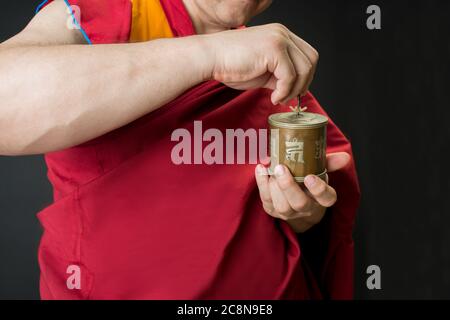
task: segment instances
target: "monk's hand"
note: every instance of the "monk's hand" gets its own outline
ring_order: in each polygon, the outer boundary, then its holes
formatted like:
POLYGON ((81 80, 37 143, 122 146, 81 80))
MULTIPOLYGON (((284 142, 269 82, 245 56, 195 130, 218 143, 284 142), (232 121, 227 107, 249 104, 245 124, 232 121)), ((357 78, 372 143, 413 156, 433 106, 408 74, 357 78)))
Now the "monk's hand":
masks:
MULTIPOLYGON (((324 181, 316 176, 310 175, 305 178, 304 189, 297 183, 285 165, 279 165, 275 167, 275 175, 269 177, 267 169, 261 164, 256 167, 255 175, 260 194, 260 197, 265 211, 273 217, 287 221, 289 225, 293 228, 295 232, 302 233, 319 223, 323 217, 327 208, 333 206, 337 199, 336 191, 324 181)), ((350 154, 343 152, 333 153, 327 155, 327 171, 331 172, 339 170, 345 167, 350 162, 350 154)))
POLYGON ((271 100, 273 104, 284 103, 300 95, 305 95, 313 79, 319 56, 317 52, 313 47, 293 33, 281 24, 270 24, 260 26, 215 33, 204 36, 206 59, 210 73, 205 78, 220 81, 230 87, 241 90, 260 88, 268 88, 273 90, 271 100))

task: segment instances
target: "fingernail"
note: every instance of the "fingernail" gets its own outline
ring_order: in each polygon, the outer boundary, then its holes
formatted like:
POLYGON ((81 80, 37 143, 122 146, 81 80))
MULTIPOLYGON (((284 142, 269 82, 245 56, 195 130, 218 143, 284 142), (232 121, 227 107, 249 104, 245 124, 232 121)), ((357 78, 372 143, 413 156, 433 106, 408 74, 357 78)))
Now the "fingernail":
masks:
POLYGON ((266 169, 263 165, 259 164, 257 167, 257 173, 260 175, 265 175, 267 174, 267 170, 266 169))
POLYGON ((313 187, 316 182, 316 176, 312 175, 308 175, 305 179, 304 182, 307 187, 313 187))
POLYGON ((277 165, 274 170, 275 176, 279 177, 285 174, 285 169, 283 165, 277 165))

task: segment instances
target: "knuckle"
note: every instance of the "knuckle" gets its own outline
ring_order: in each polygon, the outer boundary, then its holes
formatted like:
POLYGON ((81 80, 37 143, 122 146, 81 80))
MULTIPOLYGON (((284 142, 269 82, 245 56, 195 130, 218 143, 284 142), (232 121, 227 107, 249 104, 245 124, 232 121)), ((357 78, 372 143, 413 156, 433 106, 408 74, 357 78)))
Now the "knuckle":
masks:
POLYGON ((268 195, 264 193, 260 192, 260 197, 263 202, 270 202, 271 200, 271 199, 270 195, 268 195))
POLYGON ((325 195, 326 195, 327 191, 327 185, 324 183, 323 183, 316 187, 316 189, 314 191, 315 196, 321 197, 325 195))
POLYGON ((307 205, 306 201, 299 201, 293 204, 293 209, 297 212, 301 212, 305 210, 307 206, 307 205))
POLYGON ((287 205, 277 204, 275 207, 276 211, 281 215, 287 218, 291 215, 291 208, 287 205))
POLYGON ((287 31, 289 30, 282 24, 280 23, 273 23, 269 25, 271 26, 270 27, 274 30, 279 31, 277 32, 282 32, 283 34, 287 31))
POLYGON ((288 178, 290 177, 287 177, 283 178, 279 178, 278 183, 279 188, 283 191, 285 191, 289 189, 294 187, 294 183, 293 179, 288 178))
POLYGON ((272 34, 268 36, 268 43, 270 47, 270 50, 281 51, 285 49, 286 47, 286 42, 284 36, 281 35, 281 34, 274 32, 272 34))
POLYGON ((276 23, 270 25, 270 31, 267 36, 268 42, 273 49, 281 50, 286 48, 287 44, 287 29, 283 25, 276 23))
POLYGON ((290 207, 284 207, 279 211, 280 213, 280 214, 288 218, 288 220, 291 216, 292 215, 292 211, 290 207))

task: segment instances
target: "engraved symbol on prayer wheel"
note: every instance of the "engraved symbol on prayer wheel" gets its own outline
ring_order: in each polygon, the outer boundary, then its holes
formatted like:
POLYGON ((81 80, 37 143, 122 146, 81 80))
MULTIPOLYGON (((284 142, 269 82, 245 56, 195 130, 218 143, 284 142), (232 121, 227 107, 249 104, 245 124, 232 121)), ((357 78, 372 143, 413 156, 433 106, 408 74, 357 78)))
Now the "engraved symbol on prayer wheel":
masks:
POLYGON ((300 163, 304 163, 304 152, 303 154, 304 148, 304 143, 303 141, 299 141, 295 138, 293 138, 293 139, 285 141, 286 151, 286 152, 285 156, 286 160, 300 163))
POLYGON ((320 137, 320 139, 315 141, 315 158, 316 160, 320 159, 324 157, 324 138, 322 137, 320 137))

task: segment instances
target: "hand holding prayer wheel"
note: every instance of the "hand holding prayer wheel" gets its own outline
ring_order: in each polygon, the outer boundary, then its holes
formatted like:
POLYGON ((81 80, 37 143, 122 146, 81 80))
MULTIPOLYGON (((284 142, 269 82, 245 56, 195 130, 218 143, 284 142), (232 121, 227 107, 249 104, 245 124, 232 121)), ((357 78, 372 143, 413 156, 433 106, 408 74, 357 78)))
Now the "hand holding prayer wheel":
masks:
MULTIPOLYGON (((304 184, 304 188, 296 182, 294 178, 286 166, 282 165, 278 165, 275 169, 275 176, 269 176, 267 169, 262 165, 257 165, 255 175, 264 209, 269 215, 287 221, 294 231, 301 233, 306 231, 316 224, 320 222, 324 215, 327 208, 333 206, 337 199, 336 191, 323 180, 314 175, 308 175, 305 179, 304 184)), ((332 153, 327 155, 327 172, 331 172, 339 170, 345 167, 350 162, 350 155, 344 152, 332 153)))
POLYGON ((318 60, 318 53, 313 47, 279 23, 228 31, 205 36, 209 41, 205 41, 207 56, 212 57, 209 70, 212 70, 210 78, 221 82, 232 88, 243 90, 265 87, 274 90, 271 97, 272 103, 286 102, 298 96, 306 93, 312 81, 318 60))

